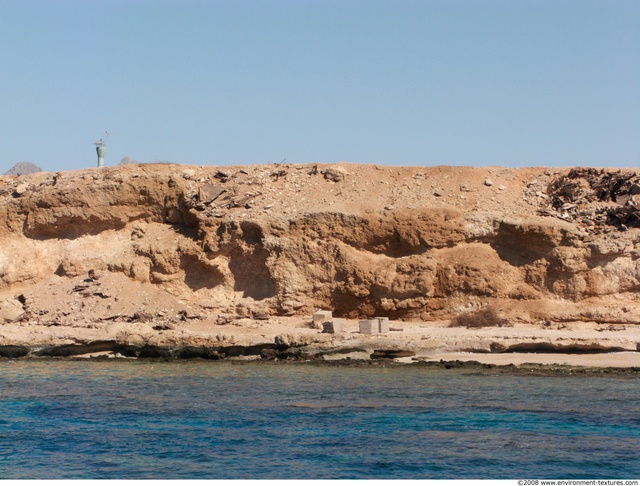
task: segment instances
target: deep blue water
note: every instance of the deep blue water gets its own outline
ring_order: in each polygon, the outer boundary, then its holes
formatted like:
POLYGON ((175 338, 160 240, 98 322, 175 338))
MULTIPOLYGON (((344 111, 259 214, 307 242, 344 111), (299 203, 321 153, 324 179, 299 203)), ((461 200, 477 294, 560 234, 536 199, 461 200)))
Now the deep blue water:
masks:
POLYGON ((192 362, 55 361, 0 361, 0 478, 246 478, 450 478, 639 478, 640 470, 640 380, 627 378, 503 376, 478 375, 458 370, 436 370, 412 367, 362 368, 192 362))

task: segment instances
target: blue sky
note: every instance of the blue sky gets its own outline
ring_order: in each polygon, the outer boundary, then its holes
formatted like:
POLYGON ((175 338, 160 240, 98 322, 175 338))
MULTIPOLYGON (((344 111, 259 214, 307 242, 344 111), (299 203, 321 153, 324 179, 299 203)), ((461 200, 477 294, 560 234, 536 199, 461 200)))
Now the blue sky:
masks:
POLYGON ((399 165, 603 166, 640 167, 640 1, 611 0, 152 0, 0 0, 0 174, 19 161, 30 161, 49 171, 96 166, 95 141, 106 129, 114 134, 108 139, 106 165, 116 165, 125 156, 141 162, 167 161, 202 165, 252 164, 282 161, 297 163, 342 161, 399 165))

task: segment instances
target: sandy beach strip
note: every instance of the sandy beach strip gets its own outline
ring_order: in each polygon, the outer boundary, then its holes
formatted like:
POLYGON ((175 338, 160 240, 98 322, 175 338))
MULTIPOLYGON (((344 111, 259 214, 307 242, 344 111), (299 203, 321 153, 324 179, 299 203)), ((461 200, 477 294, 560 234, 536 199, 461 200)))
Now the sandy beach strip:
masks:
MULTIPOLYGON (((608 368, 623 368, 640 367, 640 352, 627 352, 592 354, 569 354, 547 353, 478 353, 456 352, 448 352, 446 353, 437 353, 417 357, 420 361, 476 361, 483 364, 491 364, 501 366, 512 364, 519 365, 530 363, 549 365, 558 365, 608 368)), ((416 357, 412 358, 402 358, 398 361, 410 362, 415 361, 416 357)))

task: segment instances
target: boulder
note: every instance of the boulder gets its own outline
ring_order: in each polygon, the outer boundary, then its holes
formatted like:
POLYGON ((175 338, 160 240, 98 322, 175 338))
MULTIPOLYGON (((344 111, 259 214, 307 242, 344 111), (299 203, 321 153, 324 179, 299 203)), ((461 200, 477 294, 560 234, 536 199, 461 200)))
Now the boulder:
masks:
POLYGON ((17 345, 5 345, 0 347, 0 358, 11 358, 13 359, 22 357, 27 356, 29 352, 29 348, 25 346, 17 345))
POLYGON ((269 348, 265 348, 261 350, 260 355, 263 360, 276 360, 278 357, 278 351, 274 349, 269 348))
POLYGON ((12 322, 16 321, 21 317, 24 312, 24 309, 22 305, 18 300, 12 299, 0 299, 0 323, 12 322))
POLYGON ((344 180, 346 176, 346 171, 342 167, 336 166, 332 167, 322 170, 321 173, 323 174, 324 178, 333 182, 340 182, 344 180))
POLYGON ((29 186, 25 183, 20 183, 15 189, 13 194, 17 197, 24 195, 27 191, 29 186))

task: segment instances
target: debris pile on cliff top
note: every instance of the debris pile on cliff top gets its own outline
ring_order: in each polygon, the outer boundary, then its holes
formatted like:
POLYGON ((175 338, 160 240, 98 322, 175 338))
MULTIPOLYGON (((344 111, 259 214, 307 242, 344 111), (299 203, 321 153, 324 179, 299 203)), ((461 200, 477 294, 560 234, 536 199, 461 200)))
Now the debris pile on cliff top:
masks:
POLYGON ((630 227, 640 227, 640 177, 636 172, 622 171, 609 171, 592 168, 578 168, 570 170, 567 174, 552 180, 547 189, 548 199, 546 208, 539 210, 539 214, 557 217, 566 221, 580 222, 588 226, 592 226, 594 230, 605 225, 615 226, 622 230, 626 230, 630 227), (616 204, 594 208, 590 207, 591 203, 612 203, 616 204))

